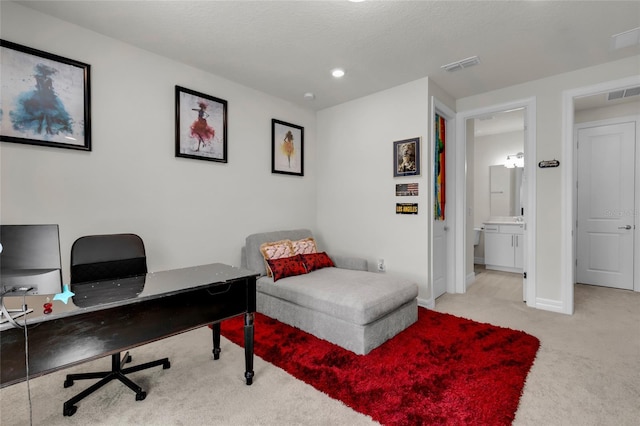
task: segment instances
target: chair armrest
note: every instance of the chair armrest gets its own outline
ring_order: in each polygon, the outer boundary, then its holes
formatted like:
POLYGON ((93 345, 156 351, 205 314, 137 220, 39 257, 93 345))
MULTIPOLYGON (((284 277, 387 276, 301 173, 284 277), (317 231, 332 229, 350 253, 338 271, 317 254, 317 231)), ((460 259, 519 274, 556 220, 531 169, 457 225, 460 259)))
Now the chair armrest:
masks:
POLYGON ((364 258, 357 257, 353 256, 335 255, 331 255, 330 257, 337 268, 368 271, 368 261, 364 258))

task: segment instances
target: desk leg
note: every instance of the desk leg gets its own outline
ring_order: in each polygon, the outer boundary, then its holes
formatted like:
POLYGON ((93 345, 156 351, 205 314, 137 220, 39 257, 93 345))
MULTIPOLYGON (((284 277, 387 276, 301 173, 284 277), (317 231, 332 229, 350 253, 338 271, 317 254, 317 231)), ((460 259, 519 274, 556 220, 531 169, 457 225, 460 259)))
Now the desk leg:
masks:
POLYGON ((251 385, 254 377, 253 365, 254 343, 254 313, 246 313, 245 316, 244 335, 245 345, 245 363, 246 367, 245 376, 247 385, 251 385))
POLYGON ((214 360, 218 360, 220 357, 221 350, 220 345, 220 322, 217 322, 212 325, 213 345, 213 351, 214 360))

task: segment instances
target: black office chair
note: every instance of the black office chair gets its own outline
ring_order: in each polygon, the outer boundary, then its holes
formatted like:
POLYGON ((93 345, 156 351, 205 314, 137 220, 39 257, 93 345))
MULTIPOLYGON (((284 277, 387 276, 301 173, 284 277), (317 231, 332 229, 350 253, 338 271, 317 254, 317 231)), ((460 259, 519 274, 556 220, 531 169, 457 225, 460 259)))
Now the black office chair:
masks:
MULTIPOLYGON (((78 307, 91 302, 91 296, 82 291, 84 286, 79 283, 105 281, 104 286, 112 285, 114 279, 120 279, 140 276, 141 280, 132 280, 139 284, 132 284, 130 279, 129 285, 117 288, 122 299, 135 297, 144 284, 144 276, 147 272, 146 257, 143 241, 139 236, 132 234, 113 234, 109 235, 98 235, 82 237, 75 241, 71 249, 71 266, 70 273, 71 291, 74 291, 74 283, 79 293, 74 296, 74 302, 78 307)), ((75 380, 92 379, 102 379, 64 403, 63 414, 69 417, 76 412, 77 408, 74 404, 100 388, 112 380, 117 379, 123 383, 136 393, 136 400, 140 401, 146 399, 146 392, 142 388, 124 375, 162 365, 164 370, 170 368, 169 358, 165 358, 132 367, 122 368, 125 363, 131 362, 131 357, 128 352, 121 358, 119 353, 112 354, 112 366, 110 371, 74 374, 67 375, 64 384, 65 388, 72 386, 75 380)), ((112 291, 108 301, 114 301, 112 291)), ((107 296, 109 292, 105 290, 103 296, 107 296)))

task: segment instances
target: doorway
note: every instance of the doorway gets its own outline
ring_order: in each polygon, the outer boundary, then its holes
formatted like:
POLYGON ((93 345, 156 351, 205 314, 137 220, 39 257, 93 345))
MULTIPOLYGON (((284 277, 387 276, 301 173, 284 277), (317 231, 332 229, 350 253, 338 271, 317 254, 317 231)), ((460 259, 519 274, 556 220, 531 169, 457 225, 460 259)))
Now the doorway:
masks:
POLYGON ((529 306, 535 306, 535 238, 525 238, 536 235, 535 167, 535 124, 529 126, 528 123, 535 123, 535 97, 460 113, 456 116, 458 136, 456 142, 456 204, 462 207, 456 208, 455 221, 456 230, 461 229, 455 236, 455 291, 463 294, 473 278, 473 264, 474 260, 473 251, 474 232, 473 219, 473 206, 472 202, 469 169, 472 165, 473 154, 470 150, 470 146, 467 136, 467 126, 477 118, 481 118, 507 111, 522 109, 525 123, 524 138, 524 170, 531 170, 524 182, 522 195, 526 208, 522 216, 524 227, 523 265, 523 297, 529 306))
POLYGON ((455 293, 454 278, 454 241, 451 223, 451 212, 455 210, 455 201, 453 196, 455 177, 450 171, 454 169, 455 136, 456 128, 456 115, 451 109, 434 97, 431 97, 431 104, 430 137, 431 143, 429 152, 432 159, 430 173, 431 188, 429 190, 430 211, 429 216, 430 253, 429 262, 430 280, 432 284, 432 301, 446 292, 455 293))
MULTIPOLYGON (((572 315, 574 311, 574 285, 576 281, 576 251, 577 192, 575 187, 577 176, 577 162, 575 148, 576 104, 585 98, 640 86, 640 76, 633 76, 618 80, 601 83, 596 85, 569 90, 563 93, 563 138, 562 155, 565 165, 562 176, 563 202, 562 210, 563 214, 561 229, 561 256, 560 263, 562 279, 561 284, 561 312, 572 315)), ((636 222, 634 232, 633 282, 635 291, 640 291, 640 242, 638 236, 638 227, 636 222)), ((633 220, 637 222, 638 215, 634 213, 640 211, 640 197, 637 192, 640 187, 640 173, 636 173, 634 178, 636 191, 633 220)), ((640 164, 638 157, 640 153, 636 149, 636 164, 640 164)), ((639 126, 636 123, 636 133, 639 126)))

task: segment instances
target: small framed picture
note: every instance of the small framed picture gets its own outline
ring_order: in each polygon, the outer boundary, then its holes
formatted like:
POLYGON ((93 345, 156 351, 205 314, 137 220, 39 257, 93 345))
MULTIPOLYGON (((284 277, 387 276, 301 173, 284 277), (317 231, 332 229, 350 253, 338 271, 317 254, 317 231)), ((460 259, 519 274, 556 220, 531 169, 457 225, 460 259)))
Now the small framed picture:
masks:
POLYGON ((293 124, 284 122, 276 119, 272 119, 272 173, 288 174, 291 175, 304 176, 304 128, 293 124))
POLYGON ((90 65, 4 40, 0 40, 0 76, 1 74, 0 141, 91 151, 90 80, 90 65))
POLYGON ((409 176, 416 176, 420 175, 420 137, 398 141, 393 142, 394 155, 393 157, 394 177, 409 176))
POLYGON ((176 120, 175 156, 203 160, 227 163, 227 101, 179 86, 175 86, 176 120))

